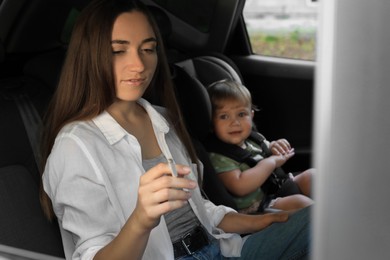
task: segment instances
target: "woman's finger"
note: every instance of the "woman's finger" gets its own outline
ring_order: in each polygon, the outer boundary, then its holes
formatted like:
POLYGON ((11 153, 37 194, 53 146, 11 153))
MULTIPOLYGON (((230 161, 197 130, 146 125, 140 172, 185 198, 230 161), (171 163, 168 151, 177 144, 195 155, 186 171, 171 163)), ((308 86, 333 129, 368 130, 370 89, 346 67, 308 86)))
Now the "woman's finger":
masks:
MULTIPOLYGON (((168 175, 172 175, 172 171, 168 163, 160 163, 153 167, 142 176, 140 181, 140 185, 143 185, 151 182, 163 176, 168 175)), ((190 167, 183 165, 176 164, 176 170, 179 176, 180 175, 186 175, 190 173, 191 171, 190 167)))
POLYGON ((160 190, 168 188, 173 189, 189 189, 191 190, 197 187, 197 182, 189 179, 184 178, 180 178, 174 177, 170 175, 164 175, 159 178, 156 179, 151 182, 150 182, 141 186, 147 185, 148 189, 152 192, 156 192, 160 190))
POLYGON ((148 216, 161 216, 169 212, 182 207, 188 203, 188 201, 186 200, 176 200, 172 201, 166 201, 162 203, 157 204, 153 207, 150 207, 147 213, 148 216))

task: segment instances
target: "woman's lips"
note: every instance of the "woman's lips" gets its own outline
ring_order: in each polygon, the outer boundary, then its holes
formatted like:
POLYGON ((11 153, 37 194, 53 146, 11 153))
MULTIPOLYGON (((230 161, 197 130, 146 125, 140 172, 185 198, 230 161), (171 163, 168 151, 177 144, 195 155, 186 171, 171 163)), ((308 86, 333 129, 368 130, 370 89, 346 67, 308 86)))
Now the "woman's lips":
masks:
POLYGON ((145 79, 141 78, 139 79, 129 79, 122 81, 126 84, 132 86, 138 86, 142 85, 145 81, 145 79))

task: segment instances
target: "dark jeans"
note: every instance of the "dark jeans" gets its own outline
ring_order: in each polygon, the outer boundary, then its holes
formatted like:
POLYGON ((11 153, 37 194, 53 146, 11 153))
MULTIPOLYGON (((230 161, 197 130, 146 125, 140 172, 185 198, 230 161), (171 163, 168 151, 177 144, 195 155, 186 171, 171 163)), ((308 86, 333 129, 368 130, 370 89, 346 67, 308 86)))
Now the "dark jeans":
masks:
POLYGON ((299 259, 309 259, 310 243, 310 238, 311 234, 310 227, 310 215, 311 207, 308 207, 297 212, 291 216, 287 222, 281 223, 275 223, 261 231, 250 235, 244 244, 241 253, 241 257, 231 258, 223 257, 220 252, 218 241, 215 241, 211 244, 203 248, 194 254, 180 259, 181 260, 199 259, 203 260, 220 259, 243 259, 247 260, 251 259, 256 260, 299 259))

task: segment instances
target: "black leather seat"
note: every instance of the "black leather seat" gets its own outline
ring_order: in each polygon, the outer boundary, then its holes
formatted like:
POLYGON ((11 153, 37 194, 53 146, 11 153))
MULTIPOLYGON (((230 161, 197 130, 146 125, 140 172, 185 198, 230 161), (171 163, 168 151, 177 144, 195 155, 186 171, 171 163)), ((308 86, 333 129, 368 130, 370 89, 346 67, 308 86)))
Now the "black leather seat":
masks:
MULTIPOLYGON (((0 80, 0 119, 1 123, 0 134, 0 244, 60 257, 64 257, 61 238, 57 222, 49 222, 44 215, 39 202, 39 189, 38 154, 41 117, 51 96, 52 90, 42 81, 27 75, 23 75, 0 80)), ((50 71, 45 69, 42 73, 49 75, 50 71)), ((36 67, 36 69, 43 69, 46 67, 36 67)))

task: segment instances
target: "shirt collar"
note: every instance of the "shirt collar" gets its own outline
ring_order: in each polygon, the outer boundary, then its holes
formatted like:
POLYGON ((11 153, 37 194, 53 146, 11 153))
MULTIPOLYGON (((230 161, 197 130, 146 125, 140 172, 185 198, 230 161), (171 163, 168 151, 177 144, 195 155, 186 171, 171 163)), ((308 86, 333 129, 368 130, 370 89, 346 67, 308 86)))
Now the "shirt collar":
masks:
MULTIPOLYGON (((110 144, 111 146, 123 138, 128 134, 110 114, 106 110, 92 120, 95 124, 100 130, 110 144)), ((169 130, 169 126, 167 120, 146 100, 142 98, 136 102, 141 105, 145 109, 149 116, 151 120, 155 132, 160 132, 167 133, 169 130)))

